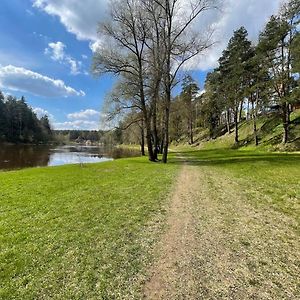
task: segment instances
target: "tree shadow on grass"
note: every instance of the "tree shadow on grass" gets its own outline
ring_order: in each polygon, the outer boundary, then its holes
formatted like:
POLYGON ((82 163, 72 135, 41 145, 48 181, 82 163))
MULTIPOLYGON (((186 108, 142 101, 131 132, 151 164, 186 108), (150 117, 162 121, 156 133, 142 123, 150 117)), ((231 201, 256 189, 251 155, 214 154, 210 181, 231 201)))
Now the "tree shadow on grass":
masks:
POLYGON ((143 159, 139 158, 132 158, 128 159, 127 163, 133 162, 134 164, 147 165, 151 164, 164 166, 173 165, 180 165, 185 164, 197 166, 210 166, 227 165, 252 164, 252 165, 265 163, 271 166, 290 166, 299 165, 299 171, 300 169, 300 153, 279 153, 248 150, 236 150, 225 148, 223 149, 201 150, 173 151, 169 155, 168 162, 166 165, 161 162, 163 161, 154 162, 150 162, 145 158, 143 159))
POLYGON ((201 166, 217 165, 236 164, 246 163, 248 164, 265 163, 277 165, 291 165, 300 164, 300 154, 294 153, 272 153, 264 152, 248 151, 244 150, 242 151, 227 149, 219 149, 217 150, 206 150, 188 151, 173 153, 173 154, 169 161, 170 164, 179 164, 186 163, 190 165, 201 166))

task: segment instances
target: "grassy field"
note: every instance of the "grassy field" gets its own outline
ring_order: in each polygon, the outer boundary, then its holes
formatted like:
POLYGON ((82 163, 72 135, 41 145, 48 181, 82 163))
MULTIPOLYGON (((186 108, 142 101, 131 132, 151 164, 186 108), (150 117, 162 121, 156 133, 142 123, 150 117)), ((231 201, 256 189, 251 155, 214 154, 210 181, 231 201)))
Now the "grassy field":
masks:
MULTIPOLYGON (((263 198, 259 202, 286 213, 291 214, 300 221, 300 152, 269 152, 244 148, 237 150, 225 148, 195 150, 187 147, 179 147, 174 149, 173 157, 180 155, 186 158, 189 164, 200 167, 206 167, 225 174, 236 181, 250 197, 259 194, 269 199, 266 203, 263 198)), ((177 162, 173 158, 172 163, 177 162)))
POLYGON ((0 172, 0 299, 129 299, 138 297, 145 268, 151 256, 151 249, 161 227, 161 220, 164 213, 164 206, 169 190, 177 169, 176 165, 167 165, 149 164, 145 158, 133 158, 98 164, 80 166, 76 165, 58 167, 27 169, 19 171, 0 172))
MULTIPOLYGON (((195 282, 195 295, 207 299, 249 299, 250 295, 255 299, 293 299, 300 287, 296 280, 299 271, 300 155, 295 153, 277 153, 230 149, 198 150, 188 148, 172 152, 169 165, 149 163, 146 158, 133 158, 98 164, 80 166, 76 165, 46 168, 39 168, 8 172, 0 172, 0 299, 140 299, 143 291, 143 286, 149 275, 149 267, 155 258, 153 250, 165 227, 169 195, 180 168, 184 182, 177 182, 177 201, 186 201, 181 212, 189 222, 176 224, 178 217, 173 216, 173 224, 183 235, 173 236, 172 242, 179 256, 174 258, 175 268, 180 268, 174 281, 176 287, 184 288, 176 294, 182 295, 187 282, 195 282), (185 226, 190 223, 193 240, 191 245, 182 239, 187 233, 185 226), (180 156, 184 157, 187 165, 182 173, 180 156), (185 276, 184 269, 194 276, 191 281, 185 276), (181 262, 180 253, 191 253, 181 262)), ((166 253, 166 257, 176 254, 176 252, 166 253)))
POLYGON ((187 150, 180 153, 189 156, 189 163, 202 167, 206 166, 218 172, 221 172, 234 179, 248 196, 255 205, 264 205, 271 209, 275 209, 292 216, 299 222, 300 218, 300 153, 285 153, 256 151, 244 149, 240 150, 224 149, 218 149, 216 150, 187 150))
POLYGON ((190 176, 193 184, 185 193, 181 191, 189 205, 182 210, 190 213, 190 228, 183 230, 191 233, 193 241, 185 252, 190 253, 189 257, 176 269, 176 273, 181 274, 176 280, 171 299, 272 299, 300 299, 299 275, 300 269, 300 154, 273 153, 242 150, 219 149, 214 150, 191 151, 179 152, 186 157, 186 176, 190 176), (182 280, 187 274, 191 274, 190 280, 182 280), (186 287, 188 282, 195 282, 187 290, 186 287))

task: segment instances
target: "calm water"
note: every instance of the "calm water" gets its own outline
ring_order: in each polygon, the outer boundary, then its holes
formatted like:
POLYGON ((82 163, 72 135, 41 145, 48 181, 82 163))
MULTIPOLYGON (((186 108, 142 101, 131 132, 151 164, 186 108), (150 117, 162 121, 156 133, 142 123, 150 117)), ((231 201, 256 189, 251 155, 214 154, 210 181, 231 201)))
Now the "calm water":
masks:
POLYGON ((46 146, 18 145, 0 145, 0 170, 7 169, 5 170, 19 169, 28 167, 49 166, 55 166, 69 164, 92 163, 97 163, 124 157, 139 156, 139 152, 134 150, 114 148, 110 149, 99 148, 98 146, 56 146, 52 147, 46 146))

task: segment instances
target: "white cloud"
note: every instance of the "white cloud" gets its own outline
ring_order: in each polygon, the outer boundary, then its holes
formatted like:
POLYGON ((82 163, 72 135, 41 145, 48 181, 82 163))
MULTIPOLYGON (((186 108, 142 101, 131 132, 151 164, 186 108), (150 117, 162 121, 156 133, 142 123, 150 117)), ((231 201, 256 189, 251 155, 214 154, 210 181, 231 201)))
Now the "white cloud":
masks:
POLYGON ((46 48, 44 52, 46 55, 50 55, 51 59, 55 61, 58 61, 59 63, 66 64, 70 67, 70 71, 72 75, 75 75, 80 74, 80 69, 82 65, 82 62, 75 59, 69 55, 65 53, 65 51, 66 45, 59 41, 55 43, 52 43, 54 42, 48 44, 48 48, 46 48))
POLYGON ((94 53, 101 50, 103 46, 102 45, 102 41, 98 40, 99 41, 91 42, 89 43, 89 47, 93 53, 94 53))
POLYGON ((66 57, 66 61, 70 66, 70 71, 72 75, 76 75, 82 73, 79 70, 82 64, 81 61, 77 61, 74 59, 70 57, 66 57))
POLYGON ((97 26, 99 21, 104 19, 107 14, 107 5, 110 0, 87 0, 83 1, 75 0, 33 0, 33 6, 42 10, 51 15, 59 17, 60 21, 66 28, 70 32, 76 35, 79 40, 88 40, 97 41, 97 26))
POLYGON ((198 24, 198 28, 202 26, 210 26, 214 31, 214 37, 215 45, 196 58, 190 61, 186 68, 190 69, 207 70, 216 67, 218 63, 218 59, 221 55, 223 50, 227 47, 229 40, 232 36, 234 31, 238 29, 242 26, 246 28, 249 34, 248 38, 253 42, 256 43, 258 39, 260 31, 262 31, 266 23, 271 15, 277 13, 283 0, 224 0, 220 9, 208 12, 198 24))
MULTIPOLYGON (((109 0, 87 0, 83 1, 69 0, 33 0, 33 7, 40 9, 52 16, 57 16, 62 24, 66 27, 67 31, 74 34, 78 40, 83 40, 90 41, 90 48, 93 52, 102 47, 98 33, 97 35, 99 21, 103 21, 108 15, 108 6, 109 0)), ((87 59, 86 55, 83 59, 87 59)))
POLYGON ((24 68, 9 65, 4 67, 0 67, 0 87, 5 89, 17 91, 27 92, 38 96, 49 97, 58 97, 81 96, 85 96, 85 94, 82 90, 78 91, 73 88, 68 86, 61 80, 51 78, 32 71, 24 68))
POLYGON ((199 97, 203 95, 203 93, 204 95, 206 91, 205 90, 204 88, 203 90, 199 90, 196 96, 197 97, 199 97))
MULTIPOLYGON (((238 29, 240 26, 244 26, 249 32, 249 37, 252 41, 256 41, 259 34, 270 15, 277 13, 282 0, 220 0, 221 5, 220 9, 208 12, 197 22, 195 28, 201 32, 207 26, 211 26, 215 31, 215 39, 218 43, 203 55, 198 57, 189 64, 188 68, 196 70, 206 70, 215 67, 223 49, 225 48, 234 30, 238 29)), ((90 47, 93 52, 101 47, 97 33, 98 22, 103 20, 108 16, 107 9, 109 0, 87 0, 83 1, 73 0, 33 0, 33 6, 42 10, 50 15, 57 16, 68 31, 76 35, 79 40, 86 40, 90 41, 90 47)), ((182 8, 191 0, 182 0, 182 8)))
POLYGON ((59 122, 53 123, 53 125, 54 129, 59 130, 72 130, 76 129, 81 130, 99 130, 99 121, 95 121, 79 120, 74 120, 76 121, 59 122))
POLYGON ((66 129, 73 130, 71 129, 88 130, 99 130, 100 126, 100 121, 102 114, 102 113, 93 109, 88 109, 84 110, 81 110, 81 111, 68 114, 67 117, 70 121, 60 122, 53 122, 53 125, 55 129, 66 129))
POLYGON ((88 109, 84 110, 81 110, 81 111, 68 114, 67 117, 70 121, 58 122, 53 121, 52 123, 54 128, 58 130, 72 130, 76 129, 81 130, 108 130, 114 128, 113 124, 110 124, 105 121, 105 114, 99 111, 92 109, 88 109))
POLYGON ((39 107, 34 107, 36 108, 32 108, 34 113, 36 114, 38 118, 40 118, 46 115, 50 118, 48 119, 54 119, 54 116, 48 112, 48 111, 44 109, 39 107))
POLYGON ((87 119, 96 118, 100 118, 101 113, 100 112, 93 109, 88 109, 73 113, 67 115, 68 119, 87 119))
POLYGON ((50 47, 45 49, 45 54, 50 54, 51 58, 55 61, 60 61, 64 59, 65 58, 65 54, 64 50, 66 47, 67 46, 63 43, 59 41, 55 43, 52 42, 47 45, 50 47))

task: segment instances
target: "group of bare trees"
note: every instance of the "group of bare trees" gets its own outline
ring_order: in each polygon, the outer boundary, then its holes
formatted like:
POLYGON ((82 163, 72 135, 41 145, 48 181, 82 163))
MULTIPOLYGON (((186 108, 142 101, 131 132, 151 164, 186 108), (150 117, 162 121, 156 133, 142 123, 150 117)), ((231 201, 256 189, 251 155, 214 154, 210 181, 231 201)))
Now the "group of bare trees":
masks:
POLYGON ((138 123, 145 135, 149 159, 156 162, 159 150, 163 155, 162 162, 167 163, 169 140, 169 129, 170 109, 173 89, 178 82, 178 76, 181 70, 188 61, 202 52, 211 45, 211 35, 209 30, 194 30, 197 19, 208 10, 213 8, 214 0, 116 0, 111 2, 110 19, 99 25, 100 45, 94 56, 93 67, 94 74, 99 75, 106 73, 111 73, 117 75, 118 81, 114 89, 107 99, 107 119, 119 120, 126 114, 127 119, 131 118, 126 126, 138 123))

